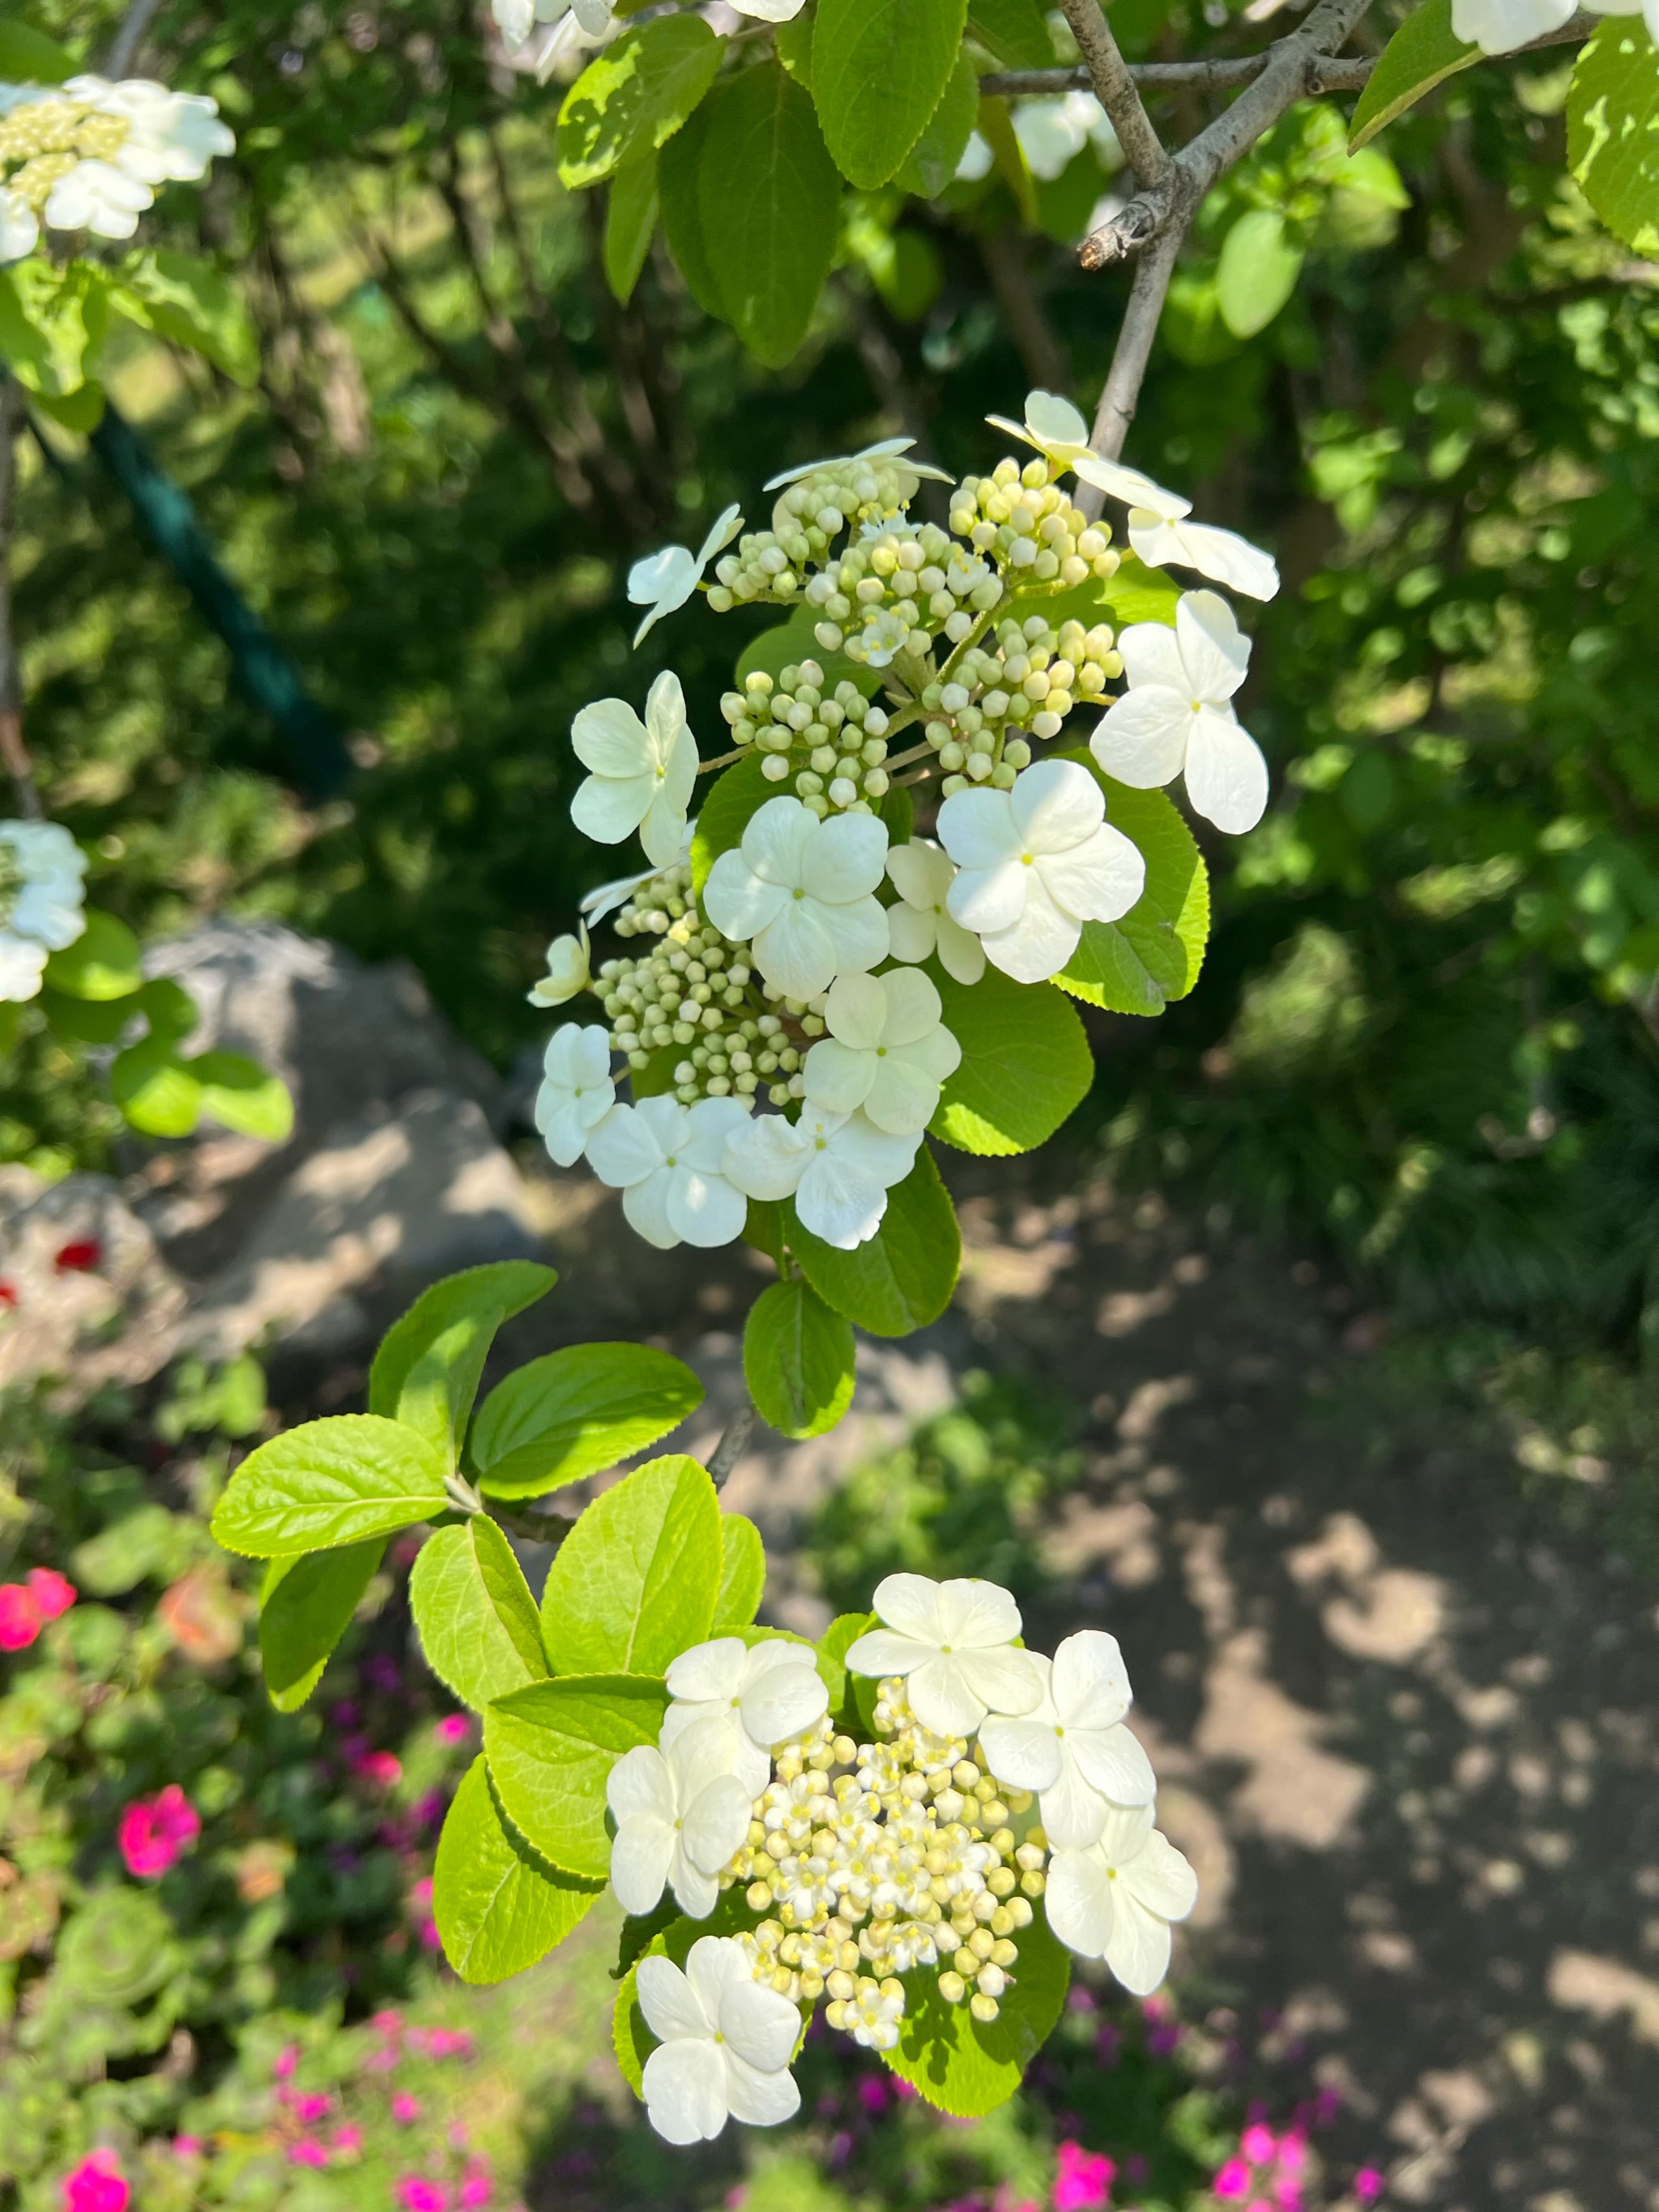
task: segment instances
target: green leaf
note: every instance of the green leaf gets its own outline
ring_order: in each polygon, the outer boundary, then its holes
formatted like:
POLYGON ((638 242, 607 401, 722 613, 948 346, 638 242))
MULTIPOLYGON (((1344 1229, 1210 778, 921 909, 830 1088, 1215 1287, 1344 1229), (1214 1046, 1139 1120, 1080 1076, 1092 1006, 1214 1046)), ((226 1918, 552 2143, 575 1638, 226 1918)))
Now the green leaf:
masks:
POLYGON ((890 2069, 910 2082, 927 2101, 954 2118, 980 2117, 1006 2102, 1020 2086, 1024 2072, 1058 2022, 1069 1980, 1070 1958, 1039 1917, 1018 1936, 1018 1958, 995 2021, 987 2025, 974 2021, 966 2002, 952 2007, 939 1995, 936 1976, 919 1971, 906 1978, 906 2010, 897 2048, 880 2054, 890 2069))
POLYGON ((558 1281, 555 1270, 533 1262, 512 1261, 477 1267, 447 1278, 426 1290, 385 1335, 370 1369, 368 1412, 402 1422, 439 1447, 452 1468, 456 1464, 483 1366, 501 1324, 544 1296, 558 1281))
POLYGON ((1604 225, 1636 252, 1645 256, 1659 251, 1659 57, 1641 18, 1620 16, 1604 21, 1580 52, 1573 74, 1568 104, 1568 155, 1571 173, 1604 225))
POLYGON ((848 1678, 844 1662, 846 1653, 859 1637, 878 1626, 877 1616, 872 1613, 853 1613, 836 1616, 817 1645, 819 1671, 830 1690, 830 1715, 855 1717, 849 1711, 848 1697, 848 1678))
POLYGON ((1061 993, 1050 983, 1020 984, 988 965, 980 982, 964 987, 934 963, 927 969, 940 993, 943 1021, 962 1046, 963 1060, 941 1087, 940 1103, 929 1126, 932 1133, 963 1150, 982 1155, 1006 1155, 1028 1151, 1047 1140, 1086 1095, 1093 1079, 1093 1060, 1081 1021, 1061 993))
POLYGON ((539 1858, 509 1827, 491 1790, 485 1759, 476 1759, 455 1794, 441 1832, 433 1870, 432 1911, 447 1960, 463 1981, 475 1984, 499 1982, 536 1964, 572 1931, 603 1891, 601 1882, 579 1881, 539 1858))
POLYGON ((1016 594, 1008 605, 1008 615, 1020 620, 1026 612, 1039 612, 1054 628, 1073 619, 1090 628, 1105 621, 1119 629, 1138 622, 1158 621, 1172 627, 1182 588, 1162 571, 1149 568, 1133 554, 1125 554, 1112 577, 1089 579, 1080 585, 1054 592, 1031 591, 1016 594))
POLYGON ((595 1343, 564 1348, 521 1366, 493 1390, 478 1413, 469 1443, 469 1456, 486 1492, 500 1497, 530 1497, 614 1466, 675 1428, 702 1403, 702 1383, 684 1364, 652 1347, 628 1343, 595 1343))
MULTIPOLYGON (((953 179, 977 120, 979 103, 978 77, 965 51, 959 53, 939 103, 899 168, 896 179, 905 191, 921 198, 934 199, 953 179)), ((1047 43, 1047 33, 1039 18, 1039 27, 1047 43)))
MULTIPOLYGON (((826 650, 816 639, 816 626, 822 617, 820 610, 804 602, 792 611, 787 620, 757 635, 744 649, 736 665, 736 680, 740 688, 751 672, 761 671, 777 679, 785 666, 812 659, 824 673, 823 690, 830 695, 842 681, 850 681, 867 698, 873 696, 880 684, 881 672, 849 659, 844 652, 826 650)), ((774 796, 780 787, 771 787, 774 796)))
POLYGON ((291 1096, 282 1079, 247 1056, 215 1049, 180 1063, 199 1085, 199 1111, 228 1127, 273 1144, 283 1144, 294 1130, 294 1108, 291 1096))
POLYGON ((608 193, 603 253, 606 281, 614 297, 624 306, 631 296, 644 264, 658 220, 659 205, 658 162, 654 152, 632 159, 617 168, 608 193))
POLYGON ((352 1543, 404 1528, 448 1510, 443 1457, 431 1443, 397 1422, 365 1414, 328 1417, 292 1429, 256 1449, 235 1469, 213 1513, 212 1533, 225 1549, 264 1559, 352 1543))
POLYGON ((780 63, 797 82, 810 92, 811 85, 811 55, 814 26, 811 16, 802 13, 776 26, 774 34, 774 49, 780 63))
POLYGON ((843 175, 861 190, 872 190, 891 180, 938 107, 961 52, 968 0, 890 0, 890 5, 871 4, 871 0, 818 0, 812 54, 813 94, 829 153, 843 175))
POLYGON ((145 984, 132 1003, 145 1015, 152 1037, 179 1041, 187 1037, 198 1024, 198 1011, 189 992, 173 978, 157 978, 145 984))
POLYGON ((708 99, 663 149, 658 165, 659 201, 665 238, 673 259, 698 305, 708 314, 723 320, 729 319, 703 217, 700 179, 703 154, 710 137, 710 118, 716 102, 708 99))
POLYGON ((947 1305, 960 1267, 960 1236, 953 1207, 925 1144, 909 1176, 890 1190, 885 1214, 875 1237, 849 1252, 823 1243, 799 1224, 792 1205, 787 1208, 788 1243, 812 1286, 827 1302, 854 1324, 875 1334, 901 1337, 937 1319, 947 1305))
POLYGON ((1351 152, 1362 148, 1383 128, 1451 76, 1482 59, 1480 49, 1457 38, 1451 27, 1452 0, 1423 0, 1389 40, 1368 80, 1351 118, 1348 141, 1351 152))
POLYGON ((762 770, 762 756, 752 752, 717 777, 697 816, 693 835, 690 860, 694 896, 700 898, 715 860, 723 852, 738 846, 749 821, 768 799, 785 794, 783 784, 768 781, 762 770))
POLYGON ((1002 66, 1009 70, 1053 67, 1055 58, 1054 43, 1039 0, 969 0, 966 28, 1002 66))
POLYGON ((0 20, 0 81, 10 85, 59 84, 76 71, 78 64, 64 48, 43 33, 17 20, 0 20))
POLYGON ((696 167, 699 220, 708 265, 718 271, 719 312, 764 367, 782 368, 805 338, 816 302, 833 259, 840 229, 842 187, 821 135, 811 98, 775 61, 749 67, 718 87, 707 103, 708 127, 696 167))
POLYGON ((77 259, 58 266, 40 255, 33 255, 0 271, 0 353, 22 385, 42 399, 63 398, 76 392, 92 374, 109 325, 109 277, 101 264, 77 259))
POLYGON ((258 343, 240 293, 218 270, 199 258, 163 249, 132 254, 121 264, 111 280, 111 303, 137 325, 207 359, 236 383, 249 387, 258 380, 258 343))
POLYGON ((89 379, 67 394, 50 394, 38 391, 31 392, 31 403, 49 418, 76 435, 88 435, 98 425, 106 410, 106 395, 101 384, 89 379))
POLYGON ((1305 257, 1302 247, 1291 242, 1285 216, 1279 210, 1251 209, 1241 215, 1228 231, 1219 255, 1216 279, 1218 310, 1227 328, 1236 337, 1247 338, 1257 334, 1276 318, 1291 296, 1305 257))
POLYGON ((152 1035, 118 1053, 111 1065, 110 1079, 112 1098, 130 1124, 144 1134, 160 1137, 183 1137, 195 1129, 202 1109, 202 1085, 178 1055, 174 1038, 152 1035))
POLYGON ((852 1401, 855 1382, 854 1337, 849 1322, 823 1302, 809 1285, 797 1278, 769 1285, 751 1306, 744 1330, 743 1356, 748 1389, 760 1413, 778 1433, 799 1440, 825 1433, 839 1423, 852 1401))
POLYGON ((1008 102, 1005 98, 986 95, 981 97, 977 127, 991 149, 995 168, 1009 188, 1024 223, 1033 230, 1039 225, 1035 182, 1013 128, 1008 102))
POLYGON ((486 1516, 472 1516, 462 1524, 437 1529, 421 1549, 410 1578, 410 1602, 428 1664, 462 1702, 476 1710, 547 1674, 536 1605, 511 1547, 499 1527, 486 1516))
POLYGON ((117 917, 99 909, 88 909, 83 934, 66 949, 52 953, 46 963, 43 980, 48 987, 77 999, 96 1002, 126 999, 142 989, 143 978, 139 943, 134 933, 117 917))
POLYGON ((554 1557, 542 1598, 541 1623, 545 1651, 556 1674, 611 1673, 660 1676, 680 1652, 708 1638, 722 1581, 721 1519, 716 1492, 706 1470, 690 1456, 672 1455, 647 1463, 587 1505, 554 1557))
POLYGON ((484 1751, 490 1777, 507 1818, 535 1850, 566 1873, 601 1882, 608 1879, 611 1844, 606 1828, 605 1784, 616 1759, 637 1745, 656 1743, 668 1700, 664 1683, 640 1675, 571 1675, 528 1686, 491 1705, 484 1713, 484 1751))
POLYGON ((282 1712, 295 1711, 309 1698, 380 1565, 386 1540, 379 1536, 329 1550, 270 1559, 261 1591, 258 1636, 264 1675, 271 1703, 282 1712))
POLYGON ((68 996, 44 988, 36 1002, 55 1035, 78 1042, 106 1045, 115 1042, 132 1019, 139 1000, 135 997, 96 1001, 68 996))
POLYGON ((726 43, 696 15, 668 15, 630 29, 597 55, 573 84, 560 111, 556 143, 560 180, 568 189, 585 189, 599 183, 637 155, 660 150, 704 99, 719 69, 726 43))
POLYGON ((1162 791, 1134 791, 1103 774, 1085 748, 1065 753, 1089 766, 1107 793, 1107 818, 1134 842, 1146 862, 1146 884, 1139 902, 1116 923, 1086 922, 1078 950, 1054 981, 1072 995, 1107 1010, 1156 1017, 1170 1001, 1187 996, 1196 982, 1208 933, 1209 909, 1207 872, 1191 832, 1176 807, 1162 791))
POLYGON ((716 1636, 751 1624, 765 1590, 766 1563, 763 1541, 756 1525, 744 1516, 726 1512, 720 1518, 722 1541, 720 1580, 709 1633, 716 1636))

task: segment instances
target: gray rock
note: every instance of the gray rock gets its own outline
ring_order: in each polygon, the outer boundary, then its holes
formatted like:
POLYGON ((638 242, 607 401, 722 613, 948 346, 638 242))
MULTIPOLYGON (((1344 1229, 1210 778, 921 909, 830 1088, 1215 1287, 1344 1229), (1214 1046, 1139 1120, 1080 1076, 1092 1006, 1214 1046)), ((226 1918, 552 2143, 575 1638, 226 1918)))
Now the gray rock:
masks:
POLYGON ((174 1351, 185 1304, 185 1285, 159 1256, 151 1232, 125 1202, 112 1180, 96 1175, 74 1175, 48 1186, 21 1166, 0 1167, 0 1388, 50 1376, 76 1399, 104 1383, 140 1384, 161 1369, 174 1351))

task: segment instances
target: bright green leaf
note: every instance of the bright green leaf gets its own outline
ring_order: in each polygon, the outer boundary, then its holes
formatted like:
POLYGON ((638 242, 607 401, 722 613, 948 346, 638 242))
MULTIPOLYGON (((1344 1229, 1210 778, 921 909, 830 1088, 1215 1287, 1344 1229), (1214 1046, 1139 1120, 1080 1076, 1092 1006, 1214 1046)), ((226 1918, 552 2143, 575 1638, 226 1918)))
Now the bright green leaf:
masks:
POLYGON ((726 45, 700 16, 685 14, 662 15, 629 30, 600 52, 572 85, 561 110, 556 138, 559 177, 568 189, 582 189, 596 185, 638 155, 661 149, 702 102, 717 73, 726 45))
POLYGON ((240 292, 210 264, 196 257, 163 249, 130 255, 112 276, 110 302, 133 321, 170 342, 202 355, 235 382, 247 387, 258 380, 258 343, 240 292))
POLYGON ((430 1518, 448 1509, 444 1458, 432 1444, 398 1422, 367 1414, 328 1417, 289 1430, 252 1451, 234 1472, 212 1516, 213 1535, 228 1550, 263 1559, 355 1543, 430 1518))
POLYGON ((842 194, 836 168, 826 152, 811 96, 774 61, 749 67, 717 87, 707 103, 708 126, 697 166, 698 218, 708 266, 718 272, 719 311, 764 367, 781 368, 793 357, 805 335, 820 289, 830 271, 839 235, 842 194))
POLYGON ((968 2004, 948 2005, 931 1973, 908 1977, 906 2012, 897 2047, 881 2054, 887 2066, 909 2081, 927 2101, 954 2118, 980 2117, 1006 2102, 1020 2086, 1024 2075, 1059 2020, 1069 1980, 1069 1956, 1039 1917, 1018 1936, 1018 1959, 995 2021, 986 2026, 973 2020, 968 2004))
POLYGON ((1005 69, 1051 68, 1056 61, 1054 43, 1040 0, 969 0, 967 29, 1005 69))
POLYGON ((183 1137, 195 1130, 202 1109, 202 1085, 179 1057, 173 1038, 152 1035, 118 1054, 110 1067, 112 1097, 130 1124, 144 1134, 158 1137, 183 1137))
POLYGON ((10 85, 58 84, 76 73, 78 64, 66 50, 45 33, 15 19, 0 20, 0 81, 10 85))
POLYGON ((1568 104, 1568 158, 1572 174, 1606 228, 1640 255, 1659 252, 1659 56, 1640 17, 1619 16, 1604 21, 1580 52, 1573 74, 1568 104))
POLYGON ((534 1850, 564 1872, 599 1882, 608 1879, 611 1846, 605 1822, 605 1781, 617 1759, 639 1744, 656 1744, 668 1698, 664 1684, 641 1675, 571 1675, 530 1685, 491 1705, 484 1714, 484 1750, 490 1776, 507 1817, 534 1850))
POLYGON ((968 0, 890 0, 890 5, 872 5, 870 0, 819 0, 813 44, 813 94, 826 144, 837 168, 858 188, 869 191, 891 180, 938 107, 961 52, 968 0))
POLYGON ((744 1330, 743 1353, 745 1378, 757 1410, 775 1430, 785 1436, 801 1440, 824 1433, 837 1425, 851 1404, 855 1383, 854 1338, 850 1322, 823 1302, 807 1283, 797 1278, 769 1285, 751 1306, 744 1330))
POLYGON ((245 1055, 215 1049, 181 1063, 199 1086, 199 1111, 229 1128, 272 1144, 283 1144, 294 1129, 294 1108, 291 1096, 282 1079, 245 1055))
POLYGON ((988 965, 980 982, 964 987, 934 964, 928 967, 941 994, 943 1022, 962 1045, 963 1061, 942 1085, 939 1106, 929 1126, 933 1133, 965 1151, 984 1155, 1006 1155, 1030 1150, 1049 1138, 1086 1095, 1093 1078, 1093 1062, 1081 1021, 1063 994, 1048 983, 1018 984, 988 965))
POLYGON ((177 1042, 187 1037, 198 1024, 199 1012, 189 992, 173 978, 161 977, 146 983, 132 1002, 147 1019, 151 1036, 177 1042))
POLYGON ((1187 996, 1196 982, 1209 930, 1208 875, 1190 830, 1163 791, 1135 791, 1103 775, 1084 748, 1066 754, 1089 767, 1107 793, 1107 819, 1127 835, 1142 853, 1146 866, 1146 890, 1133 908, 1116 923, 1086 922, 1078 950, 1054 981, 1073 997, 1116 1012, 1155 1017, 1170 1001, 1187 996))
POLYGON ((0 270, 0 354, 25 387, 44 398, 67 398, 92 376, 108 328, 110 279, 102 264, 78 259, 59 265, 37 253, 0 270))
POLYGON ((1026 611, 1041 611, 1046 622, 1055 629, 1073 619, 1090 628, 1104 621, 1119 629, 1138 622, 1156 621, 1172 626, 1182 587, 1162 571, 1149 568, 1133 554, 1125 554, 1110 578, 1091 578, 1082 584, 1051 593, 1032 591, 1014 595, 1008 611, 1017 620, 1026 611))
POLYGON ((467 1450, 484 1490, 499 1497, 528 1497, 609 1468, 668 1433, 702 1403, 703 1386, 684 1364, 650 1346, 621 1342, 572 1346, 526 1364, 492 1390, 477 1413, 467 1450))
POLYGON ((45 966, 45 984, 70 996, 90 1001, 106 1001, 127 998, 138 992, 144 982, 138 940, 128 926, 113 915, 99 909, 88 910, 84 932, 70 946, 51 954, 45 966))
POLYGON ((463 1703, 476 1710, 547 1674, 536 1605, 507 1537, 488 1516, 473 1516, 460 1525, 440 1528, 422 1546, 410 1578, 410 1602, 428 1664, 463 1703))
POLYGON ((54 394, 33 390, 30 396, 32 404, 52 420, 76 435, 89 435, 102 419, 106 402, 105 391, 99 382, 88 379, 70 393, 54 394))
POLYGON ((304 1704, 314 1689, 328 1659, 353 1617, 381 1562, 386 1539, 378 1536, 332 1549, 270 1559, 262 1586, 258 1631, 262 1664, 270 1699, 279 1711, 290 1712, 304 1704))
POLYGON ((685 1649, 708 1638, 722 1581, 721 1519, 716 1492, 706 1470, 690 1457, 671 1455, 638 1469, 587 1505, 555 1555, 543 1595, 540 1621, 548 1658, 556 1674, 617 1673, 660 1675, 685 1649))
POLYGON ((1285 216, 1277 210, 1251 208, 1240 216, 1229 229, 1220 252, 1216 278, 1218 310, 1229 331, 1240 339, 1255 336, 1275 319, 1291 296, 1305 257, 1302 248, 1290 241, 1285 216))
POLYGON ((1482 59, 1480 49, 1459 39, 1451 28, 1452 0, 1422 0, 1389 40, 1365 85, 1350 120, 1349 147, 1356 151, 1449 76, 1482 59))
POLYGON ((485 1759, 476 1759, 456 1793, 441 1831, 433 1871, 432 1911, 447 1959, 461 1980, 473 1984, 497 1983, 538 1963, 579 1923, 603 1889, 601 1882, 580 1881, 541 1859, 508 1827, 489 1785, 485 1759))
POLYGON ((631 296, 644 264, 658 220, 659 205, 657 157, 654 151, 629 160, 617 169, 608 193, 603 253, 606 281, 614 297, 624 306, 631 296))
POLYGON ((943 94, 928 122, 908 153, 897 173, 896 181, 908 192, 925 199, 936 198, 953 179, 977 120, 979 103, 978 78, 966 52, 959 52, 943 94))
POLYGON ((722 1543, 720 1579, 709 1632, 715 1636, 752 1623, 764 1592, 766 1564, 763 1541, 756 1525, 744 1516, 726 1512, 720 1517, 722 1543))
POLYGON ((830 1690, 830 1714, 834 1717, 848 1714, 848 1679, 844 1656, 859 1637, 878 1626, 877 1616, 870 1613, 854 1613, 836 1616, 817 1644, 819 1672, 830 1690))
POLYGON ((510 1261, 483 1265, 450 1276, 428 1288, 387 1332, 374 1359, 369 1376, 368 1411, 414 1428, 456 1463, 486 1358, 501 1324, 544 1296, 558 1280, 555 1270, 531 1261, 510 1261))
POLYGON ((800 1224, 791 1205, 787 1211, 788 1243, 813 1287, 830 1304, 859 1327, 879 1335, 902 1336, 938 1318, 948 1304, 960 1267, 960 1236, 955 1212, 930 1154, 924 1145, 908 1176, 890 1190, 885 1214, 875 1237, 850 1252, 825 1244, 800 1224))

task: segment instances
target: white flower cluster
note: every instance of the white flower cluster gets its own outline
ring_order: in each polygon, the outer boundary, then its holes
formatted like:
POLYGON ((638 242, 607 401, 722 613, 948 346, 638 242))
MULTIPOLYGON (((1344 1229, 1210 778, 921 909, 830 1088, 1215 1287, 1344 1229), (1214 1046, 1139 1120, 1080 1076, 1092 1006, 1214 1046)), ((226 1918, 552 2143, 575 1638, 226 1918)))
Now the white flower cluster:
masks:
POLYGON ((175 92, 141 78, 115 82, 85 74, 57 87, 0 84, 0 264, 15 261, 35 249, 42 228, 66 231, 83 229, 108 239, 129 239, 163 182, 200 179, 215 156, 229 153, 235 143, 212 98, 175 92))
POLYGON ((836 1732, 811 1648, 781 1638, 719 1638, 684 1653, 667 1670, 670 1702, 658 1745, 629 1751, 611 1771, 611 1887, 627 1912, 646 1915, 669 1889, 689 1919, 707 1919, 724 1892, 739 1888, 754 1925, 692 1946, 684 1972, 657 1954, 640 1961, 638 1998, 659 2045, 642 2076, 652 2124, 677 2143, 717 2135, 729 2116, 763 2125, 790 2118, 799 2101, 787 2068, 800 2036, 800 2008, 825 2001, 827 2025, 879 2052, 898 2046, 908 2008, 905 1977, 927 1971, 945 2002, 989 2024, 1019 1984, 1019 1940, 1041 1909, 1053 1934, 1079 1955, 1103 1959, 1132 1991, 1150 1993, 1168 1972, 1170 1923, 1190 1912, 1197 1890, 1190 1866, 1152 1826, 1155 1777, 1124 1720, 1131 1694, 1115 1639, 1090 1630, 1065 1639, 1051 1660, 1020 1646, 1021 1617, 1010 1594, 993 1583, 896 1574, 877 1589, 875 1626, 846 1652, 848 1672, 878 1681, 870 1741, 836 1732))
POLYGON ((67 830, 54 823, 0 820, 0 1002, 28 1000, 38 995, 48 954, 71 945, 83 933, 85 858, 67 830))

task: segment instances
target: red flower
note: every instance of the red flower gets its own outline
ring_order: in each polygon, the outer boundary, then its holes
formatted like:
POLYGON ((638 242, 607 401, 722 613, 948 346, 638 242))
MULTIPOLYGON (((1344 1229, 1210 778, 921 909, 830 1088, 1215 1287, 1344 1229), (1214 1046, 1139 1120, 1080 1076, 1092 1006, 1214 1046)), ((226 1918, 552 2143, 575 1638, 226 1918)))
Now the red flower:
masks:
POLYGON ((134 1801, 123 1812, 118 1832, 118 1845, 129 1872, 142 1879, 157 1878, 167 1871, 200 1833, 201 1820, 179 1785, 171 1784, 152 1798, 134 1801))
POLYGON ((0 1650, 15 1651, 26 1649, 34 1642, 44 1623, 37 1600, 32 1591, 23 1583, 0 1583, 0 1650))
POLYGON ((103 1246, 98 1239, 73 1240, 63 1246, 56 1255, 55 1264, 61 1272, 94 1272, 103 1261, 103 1246))

